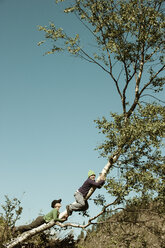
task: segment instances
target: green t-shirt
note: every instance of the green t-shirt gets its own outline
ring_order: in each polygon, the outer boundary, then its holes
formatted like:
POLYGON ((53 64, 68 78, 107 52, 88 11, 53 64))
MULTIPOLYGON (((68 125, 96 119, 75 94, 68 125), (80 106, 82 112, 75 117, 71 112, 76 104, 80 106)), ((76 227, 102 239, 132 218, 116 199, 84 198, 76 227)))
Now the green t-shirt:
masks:
POLYGON ((52 220, 62 222, 62 220, 58 218, 59 214, 59 212, 55 207, 54 209, 49 212, 49 213, 44 216, 44 220, 47 222, 50 222, 52 220))

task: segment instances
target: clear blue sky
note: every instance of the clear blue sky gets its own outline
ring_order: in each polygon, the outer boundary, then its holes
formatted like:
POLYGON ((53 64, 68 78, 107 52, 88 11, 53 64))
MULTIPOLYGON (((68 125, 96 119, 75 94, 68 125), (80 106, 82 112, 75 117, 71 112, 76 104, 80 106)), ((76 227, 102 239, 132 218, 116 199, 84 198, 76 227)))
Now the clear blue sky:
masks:
MULTIPOLYGON (((37 43, 44 39, 44 33, 38 31, 37 25, 48 25, 51 20, 69 31, 84 32, 70 16, 64 16, 61 5, 57 6, 53 0, 0 0, 0 102, 0 174, 0 204, 4 203, 4 195, 21 199, 23 210, 23 214, 18 224, 28 222, 37 216, 41 210, 46 214, 50 209, 50 202, 54 199, 63 198, 62 212, 66 205, 74 200, 73 193, 86 179, 88 170, 92 169, 98 174, 106 164, 106 160, 98 158, 99 154, 94 149, 101 140, 93 120, 104 115, 108 115, 110 111, 117 111, 118 107, 115 101, 116 96, 111 86, 108 76, 95 66, 79 59, 74 58, 66 54, 43 56, 50 46, 37 47, 37 43)), ((106 190, 102 189, 93 194, 100 193, 104 194, 106 190)))

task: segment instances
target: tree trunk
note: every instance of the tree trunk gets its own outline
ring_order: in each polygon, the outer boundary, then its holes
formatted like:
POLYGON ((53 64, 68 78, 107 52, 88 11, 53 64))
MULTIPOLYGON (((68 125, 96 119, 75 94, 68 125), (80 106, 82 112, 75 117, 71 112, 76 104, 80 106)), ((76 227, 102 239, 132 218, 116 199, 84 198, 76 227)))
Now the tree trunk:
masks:
POLYGON ((31 230, 23 233, 14 239, 9 242, 10 243, 4 244, 4 247, 11 248, 15 247, 16 245, 20 244, 24 241, 28 239, 28 238, 33 236, 41 232, 50 228, 55 225, 56 222, 53 220, 48 223, 47 224, 45 223, 36 228, 34 228, 31 230))
MULTIPOLYGON (((117 160, 118 159, 120 155, 118 154, 119 155, 115 155, 109 159, 108 163, 105 165, 101 172, 96 181, 101 181, 99 180, 104 179, 105 181, 106 176, 108 173, 110 169, 117 160)), ((96 188, 94 187, 92 187, 89 191, 86 197, 86 199, 90 199, 88 198, 92 195, 96 188)))

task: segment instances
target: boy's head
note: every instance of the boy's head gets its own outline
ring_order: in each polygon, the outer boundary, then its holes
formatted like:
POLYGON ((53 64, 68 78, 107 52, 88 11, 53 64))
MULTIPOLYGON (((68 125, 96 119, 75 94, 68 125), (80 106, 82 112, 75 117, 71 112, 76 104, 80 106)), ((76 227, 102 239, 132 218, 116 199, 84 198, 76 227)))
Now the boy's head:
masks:
POLYGON ((88 174, 88 178, 92 179, 90 180, 95 180, 95 176, 96 176, 95 172, 91 170, 89 170, 88 174))
POLYGON ((61 207, 61 203, 62 199, 58 199, 60 200, 53 200, 51 204, 51 207, 54 208, 58 206, 59 209, 61 207))
POLYGON ((58 210, 61 208, 61 203, 56 203, 54 207, 55 208, 58 210))

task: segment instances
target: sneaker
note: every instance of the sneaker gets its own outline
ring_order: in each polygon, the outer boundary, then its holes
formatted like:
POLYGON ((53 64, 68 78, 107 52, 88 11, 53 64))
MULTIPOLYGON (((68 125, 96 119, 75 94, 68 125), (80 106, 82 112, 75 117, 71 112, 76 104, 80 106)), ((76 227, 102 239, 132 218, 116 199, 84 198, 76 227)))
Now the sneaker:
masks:
POLYGON ((72 212, 69 207, 69 205, 66 206, 67 214, 68 216, 72 214, 72 212))

